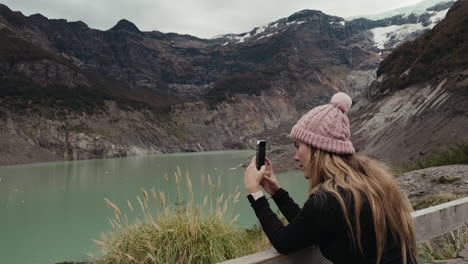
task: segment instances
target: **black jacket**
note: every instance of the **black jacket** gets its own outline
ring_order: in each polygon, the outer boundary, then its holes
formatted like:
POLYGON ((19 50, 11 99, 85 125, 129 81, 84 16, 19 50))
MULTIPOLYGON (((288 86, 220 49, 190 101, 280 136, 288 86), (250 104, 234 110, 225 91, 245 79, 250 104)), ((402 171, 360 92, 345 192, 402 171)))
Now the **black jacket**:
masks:
MULTIPOLYGON (((262 197, 254 201, 250 194, 249 200, 267 236, 274 247, 279 252, 285 254, 314 245, 319 245, 322 253, 325 257, 335 264, 344 263, 376 263, 376 241, 371 209, 368 202, 364 202, 361 212, 361 238, 364 254, 361 254, 357 246, 357 240, 354 247, 348 232, 348 228, 338 200, 330 193, 319 191, 309 197, 302 209, 291 199, 287 191, 279 188, 272 198, 289 223, 286 227, 272 211, 266 198, 262 197)), ((402 258, 400 246, 388 230, 386 243, 380 263, 402 263, 402 258)), ((343 189, 339 191, 344 198, 348 211, 349 219, 354 229, 356 225, 354 219, 354 204, 350 194, 343 189)), ((409 256, 406 263, 410 264, 414 263, 409 256)))

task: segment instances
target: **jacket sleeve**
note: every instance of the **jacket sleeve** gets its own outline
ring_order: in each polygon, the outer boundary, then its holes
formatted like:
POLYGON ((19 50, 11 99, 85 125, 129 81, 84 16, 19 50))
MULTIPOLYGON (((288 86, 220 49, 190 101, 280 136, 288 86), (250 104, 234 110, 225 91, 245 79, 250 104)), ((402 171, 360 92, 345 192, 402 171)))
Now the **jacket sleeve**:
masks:
POLYGON ((289 195, 287 191, 281 188, 276 191, 272 197, 278 207, 289 223, 297 216, 301 209, 293 200, 289 195))
POLYGON ((259 198, 251 204, 261 224, 263 229, 273 246, 279 253, 287 254, 305 248, 309 246, 319 244, 326 234, 330 234, 334 224, 336 217, 329 216, 324 208, 323 202, 312 195, 306 202, 295 218, 285 227, 271 209, 265 197, 259 198))

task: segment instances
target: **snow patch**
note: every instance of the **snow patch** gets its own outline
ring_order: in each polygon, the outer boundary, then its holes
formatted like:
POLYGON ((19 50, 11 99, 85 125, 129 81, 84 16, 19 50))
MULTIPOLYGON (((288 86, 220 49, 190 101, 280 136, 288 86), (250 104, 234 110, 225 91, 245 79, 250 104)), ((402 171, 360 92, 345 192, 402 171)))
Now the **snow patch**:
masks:
POLYGON ((335 24, 342 24, 340 25, 345 26, 346 22, 344 20, 342 21, 335 21, 329 22, 330 25, 335 24))
POLYGON ((276 31, 275 33, 271 33, 264 36, 260 36, 260 37, 256 39, 259 40, 265 38, 271 37, 272 36, 278 33, 276 31))
POLYGON ((413 13, 414 14, 418 16, 426 12, 427 12, 426 9, 440 3, 448 2, 450 1, 440 0, 426 0, 413 5, 395 9, 381 13, 377 14, 361 15, 357 16, 349 17, 346 19, 366 18, 372 20, 377 20, 386 18, 398 15, 408 16, 413 13))
POLYGON ((299 21, 296 20, 292 22, 287 22, 286 24, 287 26, 295 24, 302 24, 306 22, 306 21, 303 20, 299 21))
POLYGON ((245 34, 247 35, 241 36, 236 36, 232 38, 238 41, 237 43, 241 43, 245 42, 246 37, 247 38, 250 38, 251 37, 250 33, 245 34))
POLYGON ((428 27, 431 28, 431 29, 441 21, 444 19, 449 9, 448 9, 437 12, 435 12, 434 11, 433 16, 431 16, 429 20, 431 23, 432 24, 428 27))
POLYGON ((268 27, 268 23, 267 25, 263 25, 259 27, 255 30, 255 33, 251 36, 255 36, 255 35, 263 33, 268 27))
POLYGON ((267 27, 265 26, 264 26, 259 29, 257 29, 255 35, 258 34, 260 34, 264 32, 267 27))
POLYGON ((389 26, 376 28, 369 30, 373 33, 375 46, 380 49, 385 49, 385 45, 390 39, 394 39, 397 41, 402 40, 415 31, 423 30, 426 28, 422 24, 417 24, 393 25, 389 26))
MULTIPOLYGON (((426 27, 423 26, 422 23, 411 24, 397 25, 391 25, 391 26, 375 28, 370 30, 373 33, 375 46, 380 49, 385 49, 385 47, 390 40, 396 43, 399 43, 407 37, 414 32, 419 31, 432 29, 437 24, 444 19, 449 9, 445 9, 437 12, 428 12, 432 15, 429 19, 430 25, 426 27)), ((394 46, 388 48, 394 48, 394 46)))

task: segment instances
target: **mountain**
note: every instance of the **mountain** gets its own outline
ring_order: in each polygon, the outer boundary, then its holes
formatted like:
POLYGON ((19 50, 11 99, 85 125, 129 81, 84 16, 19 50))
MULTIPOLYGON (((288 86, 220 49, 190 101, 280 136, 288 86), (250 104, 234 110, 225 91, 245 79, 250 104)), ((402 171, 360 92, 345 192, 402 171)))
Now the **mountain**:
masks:
MULTIPOLYGON (((27 17, 0 4, 0 34, 3 40, 0 47, 0 162, 9 164, 43 160, 84 159, 182 151, 195 151, 252 147, 257 137, 268 138, 275 148, 281 149, 282 144, 289 144, 287 133, 293 122, 312 107, 328 102, 328 96, 342 89, 358 97, 375 79, 378 66, 388 53, 406 38, 390 38, 394 42, 381 50, 371 30, 390 26, 420 23, 432 25, 438 13, 428 13, 415 17, 394 16, 380 20, 357 19, 349 21, 314 10, 304 10, 242 34, 229 34, 210 39, 200 39, 192 36, 154 31, 144 32, 128 20, 121 20, 111 29, 104 31, 91 29, 83 22, 71 22, 61 19, 49 19, 39 14, 27 17)), ((418 30, 412 37, 422 33, 418 30)))
MULTIPOLYGON (((427 5, 432 1, 425 1, 417 5, 407 9, 399 9, 389 12, 392 16, 385 17, 379 20, 371 20, 367 18, 357 18, 352 20, 365 26, 368 31, 368 36, 373 44, 373 50, 379 52, 379 61, 383 60, 391 51, 403 43, 413 40, 425 32, 431 29, 441 21, 445 16, 450 7, 455 2, 451 1, 437 3, 433 6, 427 5), (419 10, 416 14, 414 10, 419 10)), ((354 70, 347 76, 343 82, 344 89, 354 97, 359 97, 361 93, 365 91, 376 78, 376 70, 378 66, 368 71, 359 70, 354 70)))
POLYGON ((380 50, 384 50, 388 48, 395 48, 400 44, 404 42, 415 38, 420 35, 420 33, 431 29, 441 21, 445 16, 449 7, 455 2, 447 2, 442 5, 438 5, 431 10, 429 10, 419 15, 412 14, 408 15, 399 15, 395 16, 405 22, 400 23, 392 23, 392 25, 387 25, 382 27, 378 27, 371 30, 374 36, 374 41, 380 50))
POLYGON ((353 110, 351 123, 355 130, 355 138, 357 147, 365 153, 395 162, 407 161, 421 158, 432 149, 443 146, 449 142, 467 138, 468 124, 468 112, 466 108, 468 101, 468 35, 467 29, 468 21, 468 0, 458 0, 449 10, 445 19, 431 30, 414 40, 403 44, 396 49, 383 60, 377 72, 377 80, 371 85, 366 94, 368 102, 364 103, 353 110))

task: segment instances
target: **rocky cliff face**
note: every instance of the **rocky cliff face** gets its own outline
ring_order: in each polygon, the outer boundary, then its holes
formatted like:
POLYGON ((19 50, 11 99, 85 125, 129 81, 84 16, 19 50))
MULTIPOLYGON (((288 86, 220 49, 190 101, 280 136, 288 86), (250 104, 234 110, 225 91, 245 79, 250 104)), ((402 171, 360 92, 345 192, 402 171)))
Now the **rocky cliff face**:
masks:
POLYGON ((214 110, 199 102, 189 103, 175 106, 168 112, 143 109, 137 111, 121 110, 114 101, 106 101, 106 111, 92 114, 70 114, 62 118, 47 118, 27 106, 20 112, 11 112, 8 108, 0 107, 1 116, 0 125, 0 144, 2 148, 0 159, 3 164, 27 163, 41 161, 107 158, 175 152, 186 152, 212 150, 253 148, 255 144, 255 136, 264 137, 268 131, 299 117, 291 101, 279 96, 264 96, 255 101, 245 96, 238 96, 236 104, 224 104, 214 110))
POLYGON ((452 7, 443 21, 430 31, 411 42, 405 43, 391 53, 381 64, 377 73, 378 77, 367 92, 368 103, 355 107, 351 113, 353 118, 351 122, 355 132, 354 136, 357 147, 365 153, 373 155, 385 160, 396 162, 406 161, 419 158, 439 146, 458 139, 466 139, 468 128, 468 114, 466 107, 468 100, 468 61, 466 55, 468 51, 468 35, 465 29, 468 22, 468 1, 457 1, 452 7))
POLYGON ((59 159, 84 159, 179 151, 194 151, 251 147, 254 137, 269 138, 275 151, 288 142, 287 134, 291 124, 312 107, 328 102, 328 96, 340 90, 345 90, 356 96, 360 95, 376 77, 376 70, 384 55, 405 38, 395 39, 382 50, 372 30, 379 27, 430 20, 436 10, 421 17, 395 17, 376 21, 361 19, 349 21, 314 10, 305 10, 239 35, 230 34, 211 39, 201 39, 187 35, 165 34, 157 31, 143 32, 129 21, 123 20, 107 31, 93 30, 82 22, 68 22, 64 20, 50 20, 39 14, 26 17, 0 4, 0 75, 0 110, 2 157, 2 164, 59 159))

